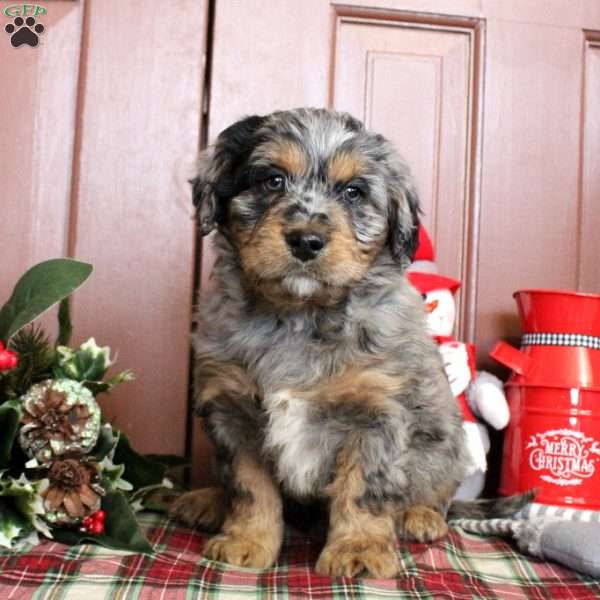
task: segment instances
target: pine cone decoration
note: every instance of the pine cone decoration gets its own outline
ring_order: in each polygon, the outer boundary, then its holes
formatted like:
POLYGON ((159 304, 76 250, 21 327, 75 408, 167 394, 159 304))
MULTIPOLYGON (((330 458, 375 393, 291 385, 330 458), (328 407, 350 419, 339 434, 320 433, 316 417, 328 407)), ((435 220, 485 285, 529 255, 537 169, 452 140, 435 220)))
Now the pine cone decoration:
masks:
POLYGON ((97 482, 98 474, 96 467, 90 463, 82 463, 76 458, 65 458, 54 461, 50 466, 47 475, 49 482, 47 489, 42 493, 44 500, 45 520, 54 525, 62 525, 79 523, 82 519, 97 511, 100 507, 101 496, 104 492, 97 482))
POLYGON ((41 464, 66 454, 85 454, 91 451, 97 441, 100 429, 100 409, 91 392, 80 383, 69 379, 49 380, 33 385, 21 399, 24 409, 19 437, 21 447, 30 458, 36 458, 41 464))

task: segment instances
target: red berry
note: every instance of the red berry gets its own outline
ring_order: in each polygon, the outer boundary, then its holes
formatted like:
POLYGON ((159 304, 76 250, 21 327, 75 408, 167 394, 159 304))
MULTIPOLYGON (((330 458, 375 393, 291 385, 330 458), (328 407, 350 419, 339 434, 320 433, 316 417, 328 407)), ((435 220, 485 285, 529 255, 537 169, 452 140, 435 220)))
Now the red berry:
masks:
POLYGON ((101 510, 99 510, 92 515, 95 521, 98 522, 104 523, 106 514, 105 515, 105 511, 101 510))
POLYGON ((5 347, 2 341, 0 341, 0 352, 4 351, 5 349, 5 347))
POLYGON ((82 523, 83 527, 88 528, 92 524, 93 520, 90 516, 86 516, 83 520, 82 523))
POLYGON ((7 350, 2 350, 0 353, 0 371, 11 370, 15 368, 18 364, 18 358, 17 354, 11 351, 7 350))
POLYGON ((104 523, 96 521, 94 521, 89 528, 90 532, 94 535, 99 535, 103 533, 104 531, 104 523))
POLYGON ((7 351, 9 355, 9 369, 13 369, 17 367, 18 363, 18 356, 13 352, 7 351))

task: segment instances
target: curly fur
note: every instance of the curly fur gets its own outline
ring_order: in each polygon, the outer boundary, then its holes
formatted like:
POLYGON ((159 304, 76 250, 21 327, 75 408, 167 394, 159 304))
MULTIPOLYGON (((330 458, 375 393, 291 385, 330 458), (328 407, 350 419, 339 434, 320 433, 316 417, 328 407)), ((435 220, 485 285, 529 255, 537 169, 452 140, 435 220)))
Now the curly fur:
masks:
MULTIPOLYGON (((227 530, 209 548, 209 556, 251 566, 264 566, 276 560, 281 538, 281 526, 265 532, 264 521, 280 521, 280 493, 302 501, 323 500, 330 508, 328 541, 316 569, 328 574, 355 574, 363 570, 382 576, 397 573, 394 530, 411 539, 430 540, 445 533, 443 518, 455 490, 464 477, 467 460, 461 418, 447 382, 436 346, 427 334, 421 298, 402 275, 416 247, 419 202, 407 166, 385 137, 371 132, 350 115, 323 110, 299 109, 243 119, 223 132, 202 159, 193 187, 200 226, 204 235, 214 229, 217 260, 212 273, 214 289, 199 301, 195 336, 197 408, 217 449, 220 475, 229 499, 224 517, 227 530), (316 232, 327 244, 313 261, 300 261, 291 254, 286 235, 296 230, 316 232), (244 521, 232 522, 237 514, 244 514, 244 521), (238 464, 252 465, 241 474, 238 464)), ((194 492, 180 500, 172 512, 180 517, 207 512, 194 492)))

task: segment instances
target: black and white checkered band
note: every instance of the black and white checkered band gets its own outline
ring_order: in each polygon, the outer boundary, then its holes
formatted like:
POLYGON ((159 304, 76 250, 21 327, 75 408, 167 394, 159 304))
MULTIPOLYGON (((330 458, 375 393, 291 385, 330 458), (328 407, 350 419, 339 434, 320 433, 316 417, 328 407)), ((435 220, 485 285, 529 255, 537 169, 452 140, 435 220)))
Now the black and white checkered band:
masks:
POLYGON ((572 346, 583 347, 600 350, 600 337, 580 334, 544 333, 530 333, 522 336, 521 344, 524 346, 535 345, 566 346, 572 346))

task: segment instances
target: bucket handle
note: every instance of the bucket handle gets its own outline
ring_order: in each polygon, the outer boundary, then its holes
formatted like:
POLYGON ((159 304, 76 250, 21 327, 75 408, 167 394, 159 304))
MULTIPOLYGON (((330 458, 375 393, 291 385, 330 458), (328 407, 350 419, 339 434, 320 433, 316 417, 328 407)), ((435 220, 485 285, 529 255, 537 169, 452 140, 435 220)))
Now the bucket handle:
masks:
POLYGON ((489 354, 493 359, 506 366, 518 374, 525 376, 530 370, 534 363, 530 357, 511 345, 503 341, 499 341, 489 354))

